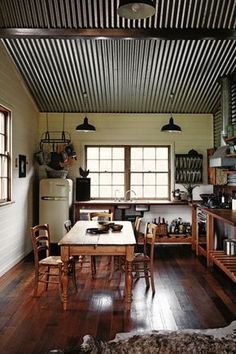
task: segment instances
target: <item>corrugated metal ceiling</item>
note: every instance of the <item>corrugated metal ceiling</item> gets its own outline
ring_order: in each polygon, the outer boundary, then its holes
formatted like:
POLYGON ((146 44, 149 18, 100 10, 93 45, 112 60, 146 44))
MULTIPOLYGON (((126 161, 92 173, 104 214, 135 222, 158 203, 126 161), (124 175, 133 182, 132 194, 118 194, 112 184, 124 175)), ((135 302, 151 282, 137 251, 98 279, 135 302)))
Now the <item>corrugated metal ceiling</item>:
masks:
POLYGON ((220 76, 228 75, 236 71, 236 39, 235 35, 236 21, 236 0, 156 0, 156 15, 146 20, 129 20, 121 19, 116 12, 119 2, 115 0, 17 0, 0 0, 0 34, 4 43, 28 86, 38 106, 40 111, 63 112, 94 112, 143 113, 174 112, 190 113, 213 112, 217 109, 220 95, 220 86, 217 80, 220 76), (25 37, 11 35, 18 33, 14 29, 31 29, 25 37), (211 39, 202 39, 201 34, 207 29, 211 39), (174 92, 174 99, 172 108, 169 97, 171 92, 174 92), (167 39, 163 39, 162 35, 164 29, 168 30, 167 39), (189 33, 196 33, 196 39, 188 39, 189 33), (225 34, 228 29, 231 36, 223 38, 219 34, 225 34), (57 34, 52 34, 51 29, 58 29, 57 34), (68 29, 77 30, 72 36, 68 29), (85 90, 88 97, 85 101, 83 94, 85 90), (88 35, 85 40, 81 33, 88 35), (104 33, 105 39, 98 38, 104 33), (113 32, 121 28, 123 32, 113 32), (13 28, 13 33, 7 30, 13 28), (130 37, 134 38, 124 39, 125 36, 130 37), (183 31, 179 38, 179 31, 183 31))

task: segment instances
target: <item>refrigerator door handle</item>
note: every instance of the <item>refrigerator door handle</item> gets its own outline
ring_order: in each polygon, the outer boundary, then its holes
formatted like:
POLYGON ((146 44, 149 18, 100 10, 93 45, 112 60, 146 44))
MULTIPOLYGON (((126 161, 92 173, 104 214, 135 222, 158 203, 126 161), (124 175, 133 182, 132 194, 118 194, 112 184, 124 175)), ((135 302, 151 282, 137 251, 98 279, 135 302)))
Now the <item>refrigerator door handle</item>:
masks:
POLYGON ((69 199, 66 197, 58 197, 54 196, 56 197, 45 196, 41 197, 42 200, 53 201, 65 201, 69 199))

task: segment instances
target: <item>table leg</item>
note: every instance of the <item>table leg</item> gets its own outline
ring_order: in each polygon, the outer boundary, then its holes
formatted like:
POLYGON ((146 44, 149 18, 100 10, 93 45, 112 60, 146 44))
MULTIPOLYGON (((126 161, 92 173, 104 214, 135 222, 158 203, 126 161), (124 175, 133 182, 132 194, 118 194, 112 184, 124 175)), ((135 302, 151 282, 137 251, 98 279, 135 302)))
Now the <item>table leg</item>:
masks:
POLYGON ((207 214, 207 266, 209 267, 213 265, 212 259, 211 258, 210 253, 214 248, 214 219, 212 215, 207 214))
POLYGON ((196 255, 198 255, 198 242, 197 237, 198 239, 197 232, 197 208, 196 206, 192 206, 192 241, 191 246, 193 251, 196 251, 196 255))
POLYGON ((125 307, 128 311, 129 310, 131 309, 132 295, 132 287, 133 283, 132 270, 132 264, 134 248, 133 246, 131 247, 127 247, 126 262, 125 282, 125 307))
POLYGON ((61 257, 63 262, 62 281, 62 299, 63 309, 66 310, 67 310, 68 304, 68 293, 69 275, 69 269, 68 265, 69 259, 69 254, 68 249, 69 248, 61 246, 61 257))

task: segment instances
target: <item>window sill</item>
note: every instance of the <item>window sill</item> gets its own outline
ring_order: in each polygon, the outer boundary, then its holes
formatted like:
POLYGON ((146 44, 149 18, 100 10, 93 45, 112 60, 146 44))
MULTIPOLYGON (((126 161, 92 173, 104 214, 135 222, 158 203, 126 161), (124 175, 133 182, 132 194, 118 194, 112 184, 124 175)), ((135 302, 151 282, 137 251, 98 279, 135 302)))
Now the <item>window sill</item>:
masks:
POLYGON ((4 202, 0 203, 0 207, 1 207, 8 205, 13 204, 16 202, 14 201, 6 201, 8 202, 4 202))

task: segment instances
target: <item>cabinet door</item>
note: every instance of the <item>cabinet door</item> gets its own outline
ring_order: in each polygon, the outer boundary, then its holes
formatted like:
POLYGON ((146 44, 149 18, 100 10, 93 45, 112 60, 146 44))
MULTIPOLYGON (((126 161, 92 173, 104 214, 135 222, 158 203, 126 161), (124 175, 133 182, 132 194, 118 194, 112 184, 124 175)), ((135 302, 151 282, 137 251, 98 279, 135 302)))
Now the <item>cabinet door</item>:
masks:
POLYGON ((212 149, 207 149, 207 158, 208 174, 208 184, 210 184, 215 185, 216 183, 216 168, 212 167, 210 167, 210 158, 213 154, 215 152, 215 148, 210 148, 212 149))

